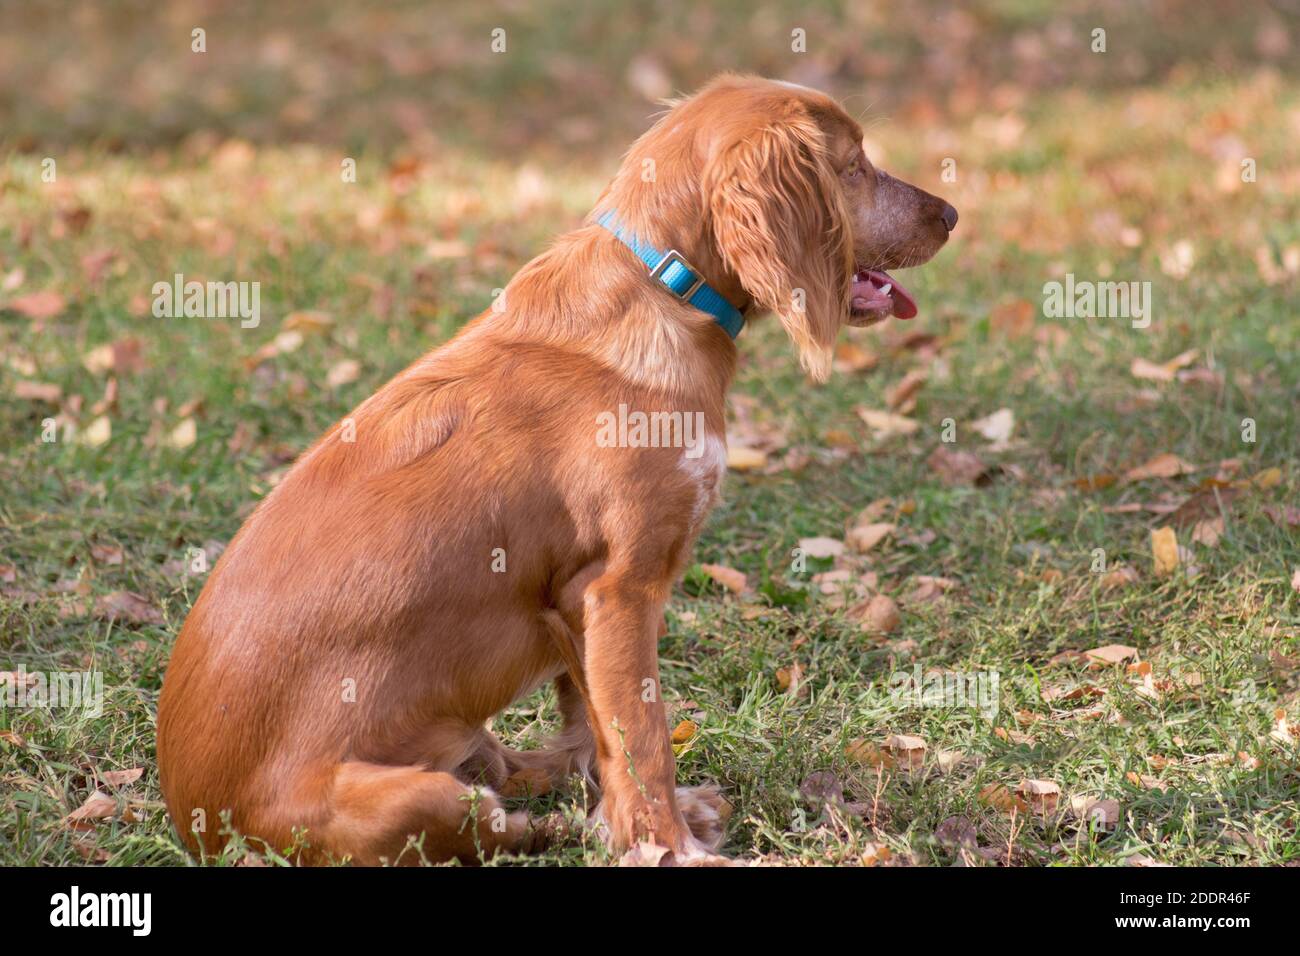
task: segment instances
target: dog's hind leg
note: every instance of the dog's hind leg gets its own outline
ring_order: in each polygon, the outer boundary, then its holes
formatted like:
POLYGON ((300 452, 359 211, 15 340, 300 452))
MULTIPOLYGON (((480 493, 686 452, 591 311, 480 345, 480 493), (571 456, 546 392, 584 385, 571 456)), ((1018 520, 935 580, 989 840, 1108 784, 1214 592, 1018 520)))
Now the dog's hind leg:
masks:
POLYGON ((547 738, 538 750, 518 750, 505 746, 486 728, 480 734, 478 747, 472 757, 458 769, 458 775, 473 780, 480 780, 492 786, 502 787, 511 776, 524 771, 542 771, 550 786, 557 786, 573 773, 582 773, 594 787, 594 770, 595 746, 587 719, 585 701, 569 676, 565 673, 555 679, 563 725, 561 731, 547 738))
POLYGON ((507 813, 492 790, 471 788, 447 772, 427 771, 411 766, 390 766, 350 761, 337 764, 329 794, 328 819, 309 839, 317 847, 335 859, 349 858, 358 865, 417 864, 423 858, 435 863, 455 859, 470 863, 499 851, 527 852, 542 848, 550 837, 546 825, 535 824, 526 813, 507 813), (408 845, 411 837, 422 838, 420 849, 408 845))

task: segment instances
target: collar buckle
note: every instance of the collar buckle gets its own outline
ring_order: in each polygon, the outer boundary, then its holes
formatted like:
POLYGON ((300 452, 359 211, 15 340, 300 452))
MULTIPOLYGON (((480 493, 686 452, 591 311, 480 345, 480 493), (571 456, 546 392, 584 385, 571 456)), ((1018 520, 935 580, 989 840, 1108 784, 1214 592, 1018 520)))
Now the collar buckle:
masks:
POLYGON ((669 291, 681 300, 689 304, 690 298, 706 283, 703 275, 689 264, 682 254, 674 249, 669 249, 650 272, 650 276, 658 281, 669 291), (694 276, 694 281, 682 292, 678 287, 683 274, 694 276), (668 271, 675 263, 683 272, 668 276, 668 271))

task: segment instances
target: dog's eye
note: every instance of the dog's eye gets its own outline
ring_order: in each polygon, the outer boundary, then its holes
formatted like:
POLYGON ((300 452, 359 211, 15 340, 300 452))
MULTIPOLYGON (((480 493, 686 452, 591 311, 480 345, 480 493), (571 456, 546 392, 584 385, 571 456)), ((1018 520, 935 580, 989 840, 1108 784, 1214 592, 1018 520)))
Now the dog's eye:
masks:
POLYGON ((860 178, 863 173, 863 168, 859 163, 855 162, 844 172, 848 179, 853 179, 860 178))

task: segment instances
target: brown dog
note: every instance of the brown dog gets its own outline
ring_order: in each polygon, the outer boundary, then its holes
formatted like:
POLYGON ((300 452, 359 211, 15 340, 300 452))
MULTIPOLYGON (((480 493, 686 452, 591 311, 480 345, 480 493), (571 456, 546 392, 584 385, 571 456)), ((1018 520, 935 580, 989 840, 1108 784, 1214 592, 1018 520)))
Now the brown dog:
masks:
POLYGON ((318 440, 249 518, 215 567, 179 635, 159 704, 158 757, 167 805, 187 845, 213 853, 224 844, 223 811, 236 831, 282 849, 298 838, 304 863, 346 858, 361 864, 477 856, 537 845, 539 834, 525 813, 505 813, 491 788, 522 769, 562 779, 575 770, 596 773, 602 798, 596 814, 615 850, 651 839, 679 863, 710 859, 722 836, 716 792, 676 788, 674 758, 658 683, 657 636, 666 598, 716 497, 725 469, 724 404, 737 356, 726 322, 763 309, 777 313, 812 375, 825 379, 838 327, 916 314, 914 301, 884 270, 923 263, 943 245, 958 216, 948 203, 872 168, 862 150, 862 129, 829 98, 808 88, 727 75, 673 108, 634 145, 587 223, 521 269, 496 305, 392 380, 318 440), (566 728, 550 746, 530 753, 506 749, 485 728, 485 721, 544 682, 556 680, 566 728), (702 432, 683 442, 602 441, 602 425, 628 409, 662 423, 702 423, 702 432), (655 270, 640 246, 679 254, 655 270))

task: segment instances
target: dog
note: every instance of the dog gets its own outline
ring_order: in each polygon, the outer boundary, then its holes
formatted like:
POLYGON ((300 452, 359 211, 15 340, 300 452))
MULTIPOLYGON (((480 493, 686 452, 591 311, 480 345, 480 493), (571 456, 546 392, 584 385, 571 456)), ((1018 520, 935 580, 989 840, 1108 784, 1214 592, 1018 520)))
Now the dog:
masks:
POLYGON ((717 861, 726 806, 714 787, 678 788, 656 658, 665 602, 717 497, 726 467, 724 404, 738 358, 733 335, 761 311, 777 314, 811 377, 825 381, 839 328, 916 315, 914 298, 886 270, 923 264, 943 246, 958 219, 952 205, 871 166, 859 124, 820 91, 755 77, 724 75, 670 108, 632 147, 587 220, 517 272, 498 301, 446 343, 413 363, 325 433, 256 508, 220 558, 182 627, 165 677, 158 712, 158 759, 165 801, 183 841, 196 854, 218 853, 232 830, 307 865, 340 861, 359 865, 481 859, 499 851, 522 853, 561 837, 564 825, 505 809, 496 791, 514 774, 557 782, 585 772, 600 795, 590 819, 616 853, 648 840, 665 851, 661 864, 717 861), (555 682, 564 727, 539 751, 509 750, 486 729, 494 715, 549 680, 555 682), (704 430, 691 450, 666 442, 597 442, 598 421, 623 406, 663 422, 696 415, 704 430))

